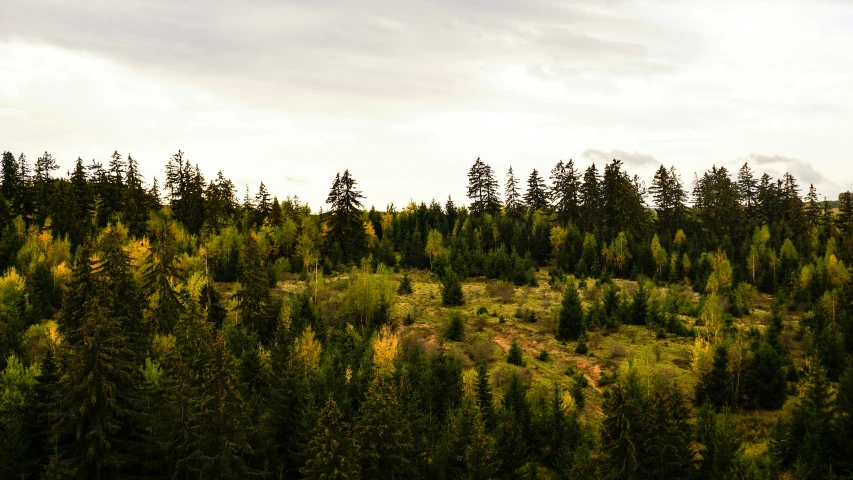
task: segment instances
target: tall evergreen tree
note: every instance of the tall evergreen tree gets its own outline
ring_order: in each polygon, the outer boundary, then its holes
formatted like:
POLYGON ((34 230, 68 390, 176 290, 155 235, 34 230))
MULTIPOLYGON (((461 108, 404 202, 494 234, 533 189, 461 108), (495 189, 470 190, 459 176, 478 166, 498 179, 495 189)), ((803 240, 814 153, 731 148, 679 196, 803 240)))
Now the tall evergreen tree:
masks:
POLYGON ((495 213, 499 211, 501 206, 498 194, 498 183, 494 176, 491 167, 478 157, 475 162, 469 170, 468 177, 468 187, 467 194, 471 201, 471 211, 476 214, 489 213, 495 213))
POLYGON ((365 232, 361 217, 363 206, 360 199, 366 198, 355 187, 357 182, 346 169, 343 175, 337 174, 326 202, 331 206, 328 213, 329 237, 332 242, 340 247, 342 261, 347 262, 356 261, 364 250, 365 246, 365 232))
POLYGON ((349 426, 343 421, 343 415, 334 400, 331 396, 321 414, 312 439, 307 448, 307 461, 301 472, 306 480, 358 480, 360 476, 360 469, 357 462, 358 456, 358 448, 352 438, 352 433, 349 426))
POLYGON ((79 340, 68 346, 68 358, 64 373, 59 381, 51 410, 53 442, 58 452, 52 458, 46 474, 47 478, 73 478, 86 479, 119 477, 125 469, 130 472, 136 459, 132 439, 135 404, 138 400, 135 385, 138 370, 133 361, 134 356, 120 322, 102 305, 99 297, 93 297, 86 305, 84 318, 78 334, 79 340))
POLYGON ((234 295, 237 303, 235 309, 239 314, 241 321, 245 327, 258 333, 262 340, 269 339, 272 333, 271 322, 267 310, 270 300, 269 281, 264 269, 261 251, 255 233, 250 233, 246 238, 245 248, 242 255, 242 275, 240 279, 240 290, 234 295))
POLYGON ((518 188, 518 182, 513 172, 512 166, 510 167, 507 176, 507 180, 505 190, 505 207, 507 214, 511 217, 516 218, 520 215, 522 206, 521 201, 521 197, 518 188))
POLYGON ((580 172, 576 170, 572 159, 565 164, 560 160, 551 171, 551 186, 550 193, 551 205, 557 214, 559 220, 564 223, 569 222, 577 222, 580 215, 580 192, 581 188, 580 179, 580 172))
POLYGON ((527 207, 532 211, 543 210, 548 207, 548 194, 547 187, 543 179, 539 176, 538 172, 535 168, 528 177, 527 190, 524 196, 524 201, 527 207))
POLYGON ((380 478, 397 479, 406 478, 413 473, 412 468, 413 440, 410 425, 406 418, 403 401, 399 389, 390 379, 386 379, 380 374, 375 379, 367 393, 354 427, 354 438, 360 449, 359 461, 364 478, 380 478))
POLYGON ((583 335, 585 330, 584 319, 584 312, 575 282, 570 282, 567 286, 562 300, 557 329, 557 339, 564 340, 575 341, 583 335))

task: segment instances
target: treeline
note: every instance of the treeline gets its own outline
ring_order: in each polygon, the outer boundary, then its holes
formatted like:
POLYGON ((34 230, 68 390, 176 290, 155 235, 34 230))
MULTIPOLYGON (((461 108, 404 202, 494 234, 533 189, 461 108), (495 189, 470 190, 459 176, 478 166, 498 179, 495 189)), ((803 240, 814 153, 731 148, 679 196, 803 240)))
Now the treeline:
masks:
MULTIPOLYGON (((572 478, 765 478, 786 470, 806 479, 853 474, 853 399, 853 306, 848 265, 853 257, 853 194, 841 194, 834 212, 811 185, 805 197, 791 174, 779 179, 755 175, 746 164, 735 176, 716 166, 695 179, 690 194, 675 169, 659 168, 648 188, 617 161, 580 172, 571 161, 555 165, 547 181, 534 169, 524 189, 510 169, 503 192, 491 167, 478 158, 468 173, 469 208, 448 201, 368 210, 349 170, 334 178, 325 211, 314 213, 296 198, 277 199, 263 186, 239 202, 234 184, 221 173, 211 182, 179 152, 168 161, 164 185, 145 182, 134 159, 114 153, 107 166, 78 160, 73 171, 59 179, 55 159, 47 152, 33 163, 5 152, 2 161, 0 263, 0 387, 0 478, 523 478, 545 473, 572 478), (620 325, 645 325, 662 335, 695 336, 696 391, 688 392, 663 374, 634 366, 618 377, 606 397, 600 430, 583 410, 585 377, 574 374, 571 391, 528 389, 522 366, 509 376, 490 373, 485 362, 478 362, 475 379, 465 374, 472 361, 403 331, 390 313, 396 295, 411 293, 394 275, 397 268, 430 269, 440 281, 447 308, 466 302, 458 281, 463 277, 480 276, 517 285, 536 284, 536 270, 547 267, 552 285, 565 290, 556 335, 581 347, 590 331, 616 331, 620 325), (747 408, 779 409, 792 393, 798 397, 771 437, 769 457, 746 459, 731 411, 747 408), (774 294, 776 306, 771 324, 763 330, 740 331, 733 320, 748 314, 756 291, 774 294), (787 311, 805 315, 796 332, 810 359, 807 365, 796 365, 781 336, 787 311), (601 295, 584 308, 571 276, 600 278, 601 295), (308 281, 304 292, 286 293, 272 287, 294 274, 308 281), (642 288, 630 295, 609 284, 608 277, 637 278, 642 288), (672 297, 651 298, 645 281, 671 284, 672 297), (703 294, 694 312, 677 291, 703 294), (322 276, 346 270, 348 279, 327 285, 322 276), (695 325, 685 325, 684 316, 697 317, 695 325), (221 282, 236 282, 231 293, 221 282)), ((445 340, 460 341, 465 332, 458 319, 445 340)), ((516 345, 507 360, 516 365, 525 363, 516 345)))

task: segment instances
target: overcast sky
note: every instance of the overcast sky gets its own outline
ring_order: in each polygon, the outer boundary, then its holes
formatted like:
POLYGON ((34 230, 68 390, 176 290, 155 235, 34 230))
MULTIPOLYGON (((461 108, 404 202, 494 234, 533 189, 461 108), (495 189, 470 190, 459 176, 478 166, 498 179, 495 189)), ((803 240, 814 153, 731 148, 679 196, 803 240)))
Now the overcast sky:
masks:
POLYGON ((227 1, 186 2, 149 0, 91 1, 0 0, 0 149, 35 157, 48 150, 66 171, 78 157, 106 162, 114 149, 137 158, 147 178, 162 174, 167 158, 179 149, 210 178, 219 170, 254 193, 260 180, 277 196, 298 195, 316 209, 322 205, 336 171, 349 168, 367 197, 367 206, 431 199, 464 201, 467 169, 479 155, 497 171, 502 184, 509 165, 523 178, 534 168, 547 172, 559 160, 574 159, 582 168, 617 157, 648 182, 659 164, 675 165, 688 186, 694 174, 717 164, 736 169, 745 161, 775 177, 790 169, 806 190, 811 182, 829 199, 853 187, 853 1, 669 1, 663 2, 503 0, 227 1))

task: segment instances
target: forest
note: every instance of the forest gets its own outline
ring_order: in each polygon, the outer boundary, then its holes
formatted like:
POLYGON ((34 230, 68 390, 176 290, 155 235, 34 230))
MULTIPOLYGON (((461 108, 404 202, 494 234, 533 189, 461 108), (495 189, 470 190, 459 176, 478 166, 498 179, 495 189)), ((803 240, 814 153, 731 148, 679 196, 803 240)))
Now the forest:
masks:
POLYGON ((788 173, 776 179, 745 164, 736 172, 715 165, 686 182, 674 167, 660 167, 649 182, 629 173, 621 160, 582 169, 570 160, 520 179, 511 168, 504 178, 478 157, 468 170, 466 203, 451 199, 367 209, 367 198, 349 169, 333 177, 325 206, 315 211, 292 195, 278 199, 264 185, 240 199, 235 184, 220 172, 211 180, 180 150, 167 161, 162 183, 144 177, 132 156, 113 153, 106 164, 80 160, 63 176, 50 152, 30 160, 23 154, 2 153, 0 224, 0 479, 684 479, 853 478, 853 283, 853 194, 848 191, 829 201, 788 173))

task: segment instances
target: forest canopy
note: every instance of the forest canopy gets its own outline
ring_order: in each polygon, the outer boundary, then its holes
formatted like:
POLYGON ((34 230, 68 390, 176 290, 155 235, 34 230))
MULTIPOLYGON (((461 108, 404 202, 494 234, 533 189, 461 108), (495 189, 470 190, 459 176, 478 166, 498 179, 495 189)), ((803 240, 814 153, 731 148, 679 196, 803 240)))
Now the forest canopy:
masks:
POLYGON ((180 150, 167 161, 163 183, 142 177, 137 160, 114 151, 106 165, 79 160, 64 177, 50 152, 32 160, 4 151, 0 174, 0 478, 40 479, 137 478, 389 479, 592 478, 850 478, 853 474, 853 293, 849 266, 853 260, 853 193, 846 191, 831 203, 787 173, 776 179, 745 164, 736 173, 715 165, 686 184, 675 167, 661 166, 647 184, 617 160, 581 169, 571 160, 521 178, 510 168, 502 185, 488 163, 478 157, 467 173, 467 203, 451 199, 366 209, 368 197, 348 168, 334 176, 324 209, 313 211, 296 197, 272 195, 263 184, 240 200, 235 185, 221 172, 209 180, 180 150))

